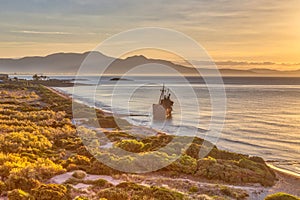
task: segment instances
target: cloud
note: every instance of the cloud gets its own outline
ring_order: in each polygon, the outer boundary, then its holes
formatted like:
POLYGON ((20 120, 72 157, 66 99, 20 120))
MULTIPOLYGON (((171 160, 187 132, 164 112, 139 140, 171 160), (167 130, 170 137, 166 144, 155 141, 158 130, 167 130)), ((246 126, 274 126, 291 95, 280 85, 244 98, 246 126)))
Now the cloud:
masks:
POLYGON ((185 0, 157 0, 153 1, 133 0, 128 1, 122 0, 63 0, 21 0, 17 1, 3 0, 0 9, 0 37, 2 41, 9 42, 15 41, 20 42, 39 42, 43 43, 54 42, 77 41, 96 44, 107 38, 106 34, 112 35, 130 29, 139 27, 152 26, 170 28, 184 33, 190 36, 205 47, 212 56, 220 60, 243 60, 246 56, 254 60, 278 60, 282 58, 282 62, 300 62, 298 57, 289 55, 297 54, 299 47, 299 34, 298 23, 300 0, 290 0, 289 3, 281 0, 254 0, 250 1, 232 0, 185 0), (289 61, 290 57, 294 60, 289 61), (10 32, 6 30, 14 30, 10 32))
MULTIPOLYGON (((216 62, 210 61, 198 61, 194 60, 193 63, 194 63, 201 66, 201 65, 203 66, 208 65, 206 66, 217 64, 215 65, 224 66, 260 66, 300 66, 300 63, 279 63, 266 61, 264 62, 257 62, 239 61, 214 61, 216 62)), ((176 63, 183 64, 185 63, 183 62, 181 63, 179 62, 176 63)))
POLYGON ((270 66, 274 65, 283 66, 300 66, 300 63, 283 63, 269 62, 255 62, 239 61, 217 61, 216 63, 217 65, 230 66, 270 66))
POLYGON ((37 31, 25 30, 22 30, 18 31, 9 31, 13 33, 17 33, 32 34, 38 34, 53 35, 72 35, 72 33, 66 32, 55 32, 41 31, 37 31))

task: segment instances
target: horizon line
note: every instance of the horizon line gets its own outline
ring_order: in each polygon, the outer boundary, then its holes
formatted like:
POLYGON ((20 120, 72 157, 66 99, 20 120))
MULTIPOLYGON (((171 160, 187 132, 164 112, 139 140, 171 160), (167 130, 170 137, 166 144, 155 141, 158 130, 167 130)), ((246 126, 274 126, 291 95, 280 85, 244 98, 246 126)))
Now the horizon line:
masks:
MULTIPOLYGON (((269 70, 286 72, 291 71, 296 71, 300 70, 300 63, 286 63, 282 62, 264 61, 260 61, 238 60, 234 60, 228 59, 230 60, 218 60, 214 61, 200 60, 193 60, 193 62, 197 62, 203 64, 209 65, 212 64, 224 66, 291 66, 289 67, 295 66, 299 66, 299 68, 297 69, 284 70, 267 68, 251 68, 247 69, 225 68, 220 68, 222 69, 243 70, 269 70)), ((125 60, 129 58, 138 56, 142 56, 148 59, 167 61, 174 63, 172 64, 177 64, 185 66, 182 62, 176 60, 166 59, 161 58, 147 57, 148 56, 142 54, 138 54, 126 57, 127 58, 116 58, 112 56, 101 53, 103 52, 97 51, 85 51, 81 52, 56 52, 44 55, 31 55, 19 57, 0 57, 0 60, 19 60, 29 58, 43 58, 59 54, 76 54, 81 55, 88 54, 93 52, 101 54, 107 57, 111 57, 112 58, 125 60)))

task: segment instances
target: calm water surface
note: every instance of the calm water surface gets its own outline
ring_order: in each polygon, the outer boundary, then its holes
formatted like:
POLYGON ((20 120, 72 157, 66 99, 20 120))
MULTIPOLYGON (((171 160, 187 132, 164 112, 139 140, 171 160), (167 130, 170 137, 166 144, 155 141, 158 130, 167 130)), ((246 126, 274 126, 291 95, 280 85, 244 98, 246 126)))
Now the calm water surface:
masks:
MULTIPOLYGON (((260 156, 275 166, 300 174, 300 78, 234 78, 228 77, 224 79, 227 99, 226 105, 227 109, 226 118, 223 130, 216 144, 219 148, 247 154, 260 156)), ((187 85, 181 80, 175 77, 129 77, 131 81, 120 81, 117 88, 115 81, 109 81, 110 77, 106 77, 102 78, 99 86, 98 77, 81 77, 83 83, 92 84, 88 86, 78 86, 75 91, 80 91, 76 97, 87 103, 91 103, 95 92, 96 106, 100 107, 105 110, 112 111, 121 114, 132 114, 136 115, 124 117, 129 121, 137 125, 150 126, 156 128, 152 122, 150 114, 152 104, 157 102, 163 82, 167 87, 172 88, 173 95, 172 96, 175 102, 173 119, 163 129, 171 132, 180 126, 185 126, 184 132, 188 135, 190 130, 194 130, 196 125, 198 136, 203 137, 207 136, 205 131, 209 129, 209 123, 211 119, 211 103, 209 93, 204 81, 196 78, 188 78, 196 95, 194 97, 187 89, 187 85), (129 89, 135 90, 132 94, 128 94, 129 89), (194 122, 200 120, 199 124, 194 122), (196 101, 198 105, 194 105, 196 101)), ((73 93, 73 88, 57 88, 69 94, 73 93)), ((70 78, 68 77, 56 77, 59 78, 70 78)))

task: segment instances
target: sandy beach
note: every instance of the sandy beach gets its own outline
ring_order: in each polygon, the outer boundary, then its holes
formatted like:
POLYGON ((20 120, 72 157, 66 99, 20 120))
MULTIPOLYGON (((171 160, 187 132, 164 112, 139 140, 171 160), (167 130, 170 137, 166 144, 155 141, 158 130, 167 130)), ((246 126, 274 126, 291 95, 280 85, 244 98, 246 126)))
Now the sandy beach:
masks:
POLYGON ((278 180, 274 186, 272 187, 267 191, 266 190, 266 194, 271 194, 279 192, 283 192, 287 193, 300 197, 300 177, 298 176, 293 175, 274 169, 276 170, 274 170, 278 179, 278 180))

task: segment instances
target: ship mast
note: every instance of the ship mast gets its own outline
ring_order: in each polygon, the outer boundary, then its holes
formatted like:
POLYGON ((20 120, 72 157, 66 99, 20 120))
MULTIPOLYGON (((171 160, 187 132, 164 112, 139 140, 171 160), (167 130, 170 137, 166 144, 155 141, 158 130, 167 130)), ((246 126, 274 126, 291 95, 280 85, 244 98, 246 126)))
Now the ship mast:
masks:
POLYGON ((165 92, 165 87, 163 83, 163 88, 160 90, 161 92, 158 104, 161 104, 161 101, 164 96, 165 92))

